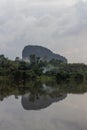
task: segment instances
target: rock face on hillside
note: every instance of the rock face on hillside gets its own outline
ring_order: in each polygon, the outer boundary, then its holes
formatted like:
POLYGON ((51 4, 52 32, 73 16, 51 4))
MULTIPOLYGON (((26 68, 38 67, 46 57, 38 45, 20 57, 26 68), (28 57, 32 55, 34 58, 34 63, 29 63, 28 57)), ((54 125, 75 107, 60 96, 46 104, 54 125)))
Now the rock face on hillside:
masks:
POLYGON ((36 56, 42 58, 40 59, 44 61, 45 60, 49 61, 53 59, 56 59, 64 62, 67 63, 67 59, 65 57, 61 56, 58 54, 53 53, 52 51, 44 47, 40 46, 28 45, 29 46, 25 46, 22 53, 22 59, 25 60, 25 59, 29 59, 29 56, 35 54, 36 56))

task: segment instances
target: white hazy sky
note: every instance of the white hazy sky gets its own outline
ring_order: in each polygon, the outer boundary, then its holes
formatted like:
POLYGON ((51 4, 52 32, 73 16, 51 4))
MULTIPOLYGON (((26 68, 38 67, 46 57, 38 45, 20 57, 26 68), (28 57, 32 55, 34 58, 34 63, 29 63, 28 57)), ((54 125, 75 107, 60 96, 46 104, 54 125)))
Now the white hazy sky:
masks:
POLYGON ((66 57, 69 61, 70 62, 83 62, 87 64, 87 0, 0 0, 0 54, 4 53, 7 57, 11 58, 11 59, 16 57, 17 56, 21 57, 22 50, 26 44, 27 45, 31 44, 34 45, 41 45, 47 47, 56 53, 60 54, 66 57))

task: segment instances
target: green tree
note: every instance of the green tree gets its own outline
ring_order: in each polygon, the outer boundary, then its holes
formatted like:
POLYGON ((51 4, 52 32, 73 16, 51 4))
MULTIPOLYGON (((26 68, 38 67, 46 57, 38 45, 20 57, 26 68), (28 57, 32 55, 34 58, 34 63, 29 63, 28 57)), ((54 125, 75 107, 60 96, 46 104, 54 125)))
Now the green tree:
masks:
POLYGON ((30 60, 31 64, 35 64, 36 62, 36 58, 35 54, 31 54, 33 55, 30 55, 30 60))

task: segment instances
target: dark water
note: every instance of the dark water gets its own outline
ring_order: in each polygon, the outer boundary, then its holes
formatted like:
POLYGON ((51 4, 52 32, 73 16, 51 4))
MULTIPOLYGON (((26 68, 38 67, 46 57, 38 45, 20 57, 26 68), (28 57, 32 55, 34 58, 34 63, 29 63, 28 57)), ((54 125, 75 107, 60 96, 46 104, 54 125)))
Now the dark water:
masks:
POLYGON ((48 130, 87 130, 87 85, 83 83, 72 83, 58 84, 60 85, 53 83, 44 84, 38 83, 30 83, 25 85, 15 85, 11 86, 8 84, 3 84, 0 87, 0 130, 48 130))

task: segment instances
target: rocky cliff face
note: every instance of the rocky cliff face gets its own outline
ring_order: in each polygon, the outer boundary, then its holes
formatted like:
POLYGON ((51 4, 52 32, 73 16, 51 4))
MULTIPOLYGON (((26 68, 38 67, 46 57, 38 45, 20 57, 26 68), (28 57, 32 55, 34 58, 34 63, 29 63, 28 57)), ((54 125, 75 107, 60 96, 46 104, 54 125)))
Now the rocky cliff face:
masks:
POLYGON ((40 46, 27 45, 29 46, 25 46, 22 53, 22 59, 28 59, 30 55, 31 55, 35 54, 36 56, 41 58, 41 60, 45 60, 49 61, 53 59, 56 59, 64 62, 67 63, 67 59, 64 57, 58 54, 53 53, 52 51, 44 47, 40 46))

